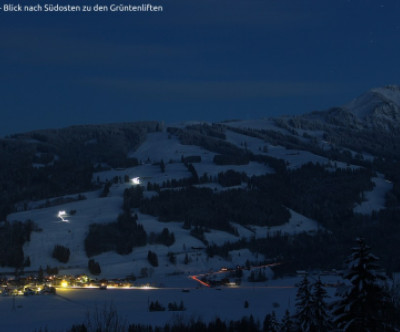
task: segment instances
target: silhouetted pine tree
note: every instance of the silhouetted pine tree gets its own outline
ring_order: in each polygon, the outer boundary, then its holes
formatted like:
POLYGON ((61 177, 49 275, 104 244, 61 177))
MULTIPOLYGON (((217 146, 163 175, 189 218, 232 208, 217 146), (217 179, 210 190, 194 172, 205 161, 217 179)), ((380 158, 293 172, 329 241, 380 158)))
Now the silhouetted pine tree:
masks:
POLYGON ((388 294, 384 288, 385 276, 379 272, 379 267, 377 264, 378 258, 370 253, 370 247, 366 245, 363 239, 357 238, 358 246, 352 249, 352 253, 347 262, 349 266, 344 278, 350 281, 351 285, 344 290, 341 295, 341 299, 337 301, 334 307, 334 321, 342 331, 361 332, 393 331, 391 320, 389 316, 392 311, 393 306, 388 294))
POLYGON ((296 313, 295 317, 296 321, 297 329, 302 332, 315 331, 315 327, 316 327, 314 314, 313 309, 314 308, 313 299, 310 288, 310 284, 307 276, 304 276, 303 280, 300 282, 296 296, 296 313))
POLYGON ((147 258, 149 262, 152 266, 157 267, 158 265, 158 257, 156 253, 149 250, 148 253, 148 254, 147 258))
POLYGON ((326 331, 332 331, 332 325, 330 313, 327 305, 325 301, 327 294, 326 290, 325 290, 319 277, 318 280, 312 285, 313 291, 312 295, 313 299, 313 313, 315 321, 316 326, 316 330, 321 332, 326 331))
POLYGON ((263 324, 263 332, 279 332, 280 330, 280 324, 277 319, 274 311, 272 311, 272 313, 266 315, 263 324))
POLYGON ((163 174, 165 171, 165 164, 163 160, 161 160, 160 163, 160 169, 163 174))
POLYGON ((219 318, 216 318, 215 321, 210 322, 208 326, 208 331, 211 332, 223 332, 227 331, 227 328, 226 323, 219 318))
POLYGON ((281 327, 280 332, 291 332, 295 331, 295 325, 290 314, 289 310, 286 310, 281 322, 281 327))

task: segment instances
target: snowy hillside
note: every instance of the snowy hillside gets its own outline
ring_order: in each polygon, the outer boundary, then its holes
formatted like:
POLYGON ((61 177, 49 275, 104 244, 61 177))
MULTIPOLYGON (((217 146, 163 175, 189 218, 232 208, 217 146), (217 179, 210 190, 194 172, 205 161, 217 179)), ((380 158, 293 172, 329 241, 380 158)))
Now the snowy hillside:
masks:
MULTIPOLYGON (((28 210, 8 215, 7 221, 19 221, 32 220, 40 230, 32 233, 31 238, 24 246, 24 254, 31 259, 29 269, 34 271, 47 266, 58 266, 64 274, 87 273, 88 258, 85 251, 84 243, 91 224, 106 224, 114 222, 122 211, 124 190, 140 183, 144 189, 144 197, 152 197, 158 193, 152 189, 147 189, 148 185, 162 185, 172 181, 190 179, 192 175, 181 158, 196 156, 200 160, 192 165, 199 176, 205 174, 215 178, 221 173, 230 170, 245 174, 249 177, 275 173, 274 169, 266 163, 251 161, 243 165, 217 165, 214 160, 216 153, 198 145, 182 144, 178 137, 163 130, 148 133, 140 146, 128 153, 128 158, 136 158, 139 162, 139 166, 123 168, 113 168, 93 173, 92 182, 102 185, 110 181, 112 184, 106 197, 101 197, 101 189, 96 191, 81 193, 86 199, 43 208, 45 201, 29 202, 25 206, 28 210), (51 256, 55 245, 61 245, 70 249, 70 260, 63 265, 51 256), (63 219, 57 217, 60 211, 67 212, 63 219), (165 164, 165 169, 161 171, 160 164, 162 160, 165 164), (130 178, 129 183, 124 183, 123 178, 130 178), (137 182, 131 182, 135 178, 137 182)), ((208 258, 205 252, 191 249, 205 247, 204 243, 190 234, 190 229, 183 229, 183 220, 167 223, 158 221, 158 218, 140 213, 136 209, 139 224, 143 226, 147 234, 161 232, 165 227, 175 235, 176 241, 169 247, 159 244, 150 244, 135 248, 129 255, 120 255, 112 251, 103 253, 94 257, 102 268, 102 277, 113 278, 121 278, 131 275, 139 276, 145 267, 153 272, 145 280, 156 283, 163 276, 174 273, 201 272, 232 264, 220 257, 208 258), (160 263, 158 268, 152 268, 147 259, 148 250, 156 252, 159 257, 160 263), (176 257, 176 265, 169 262, 168 253, 174 253, 176 257), (186 255, 189 255, 190 263, 182 264, 186 255)), ((342 168, 358 169, 359 166, 346 164, 302 149, 289 149, 283 146, 271 144, 260 138, 237 132, 230 128, 244 128, 276 130, 287 134, 287 130, 278 127, 274 121, 247 121, 225 123, 228 129, 224 129, 225 141, 242 150, 283 160, 289 169, 296 169, 308 163, 320 164, 330 171, 342 168)), ((317 222, 300 214, 290 209, 290 221, 280 226, 240 225, 231 220, 231 224, 237 231, 237 235, 212 229, 204 234, 205 240, 211 244, 222 245, 228 241, 234 242, 242 238, 263 238, 283 234, 313 233, 322 228, 317 222)), ((367 192, 364 202, 355 207, 354 211, 366 214, 383 207, 386 192, 391 188, 381 175, 374 179, 376 186, 373 192, 367 192)), ((244 265, 245 261, 262 261, 264 258, 245 250, 236 258, 234 264, 244 265)), ((197 187, 206 187, 218 192, 238 188, 246 188, 245 184, 230 188, 226 188, 215 182, 197 184, 197 187)), ((3 267, 2 271, 11 271, 7 267, 3 267)))
POLYGON ((378 212, 380 210, 385 208, 385 197, 388 192, 393 188, 393 184, 389 181, 384 179, 383 174, 378 174, 378 177, 372 179, 375 185, 373 190, 365 193, 365 201, 358 205, 354 208, 354 212, 365 214, 370 214, 374 211, 378 212))
POLYGON ((330 125, 351 128, 374 130, 390 133, 394 131, 398 131, 400 127, 400 87, 395 85, 390 85, 384 87, 376 88, 366 92, 343 106, 333 108, 327 111, 314 112, 300 116, 300 118, 307 119, 319 126, 322 123, 330 125))
MULTIPOLYGON (((10 214, 7 220, 11 221, 32 219, 41 231, 32 233, 30 241, 25 244, 24 249, 25 254, 30 257, 31 264, 28 270, 37 270, 41 267, 56 266, 61 269, 60 273, 67 274, 77 274, 88 273, 87 266, 88 258, 85 253, 84 242, 90 225, 94 223, 109 223, 114 221, 121 212, 123 190, 133 185, 131 184, 117 184, 112 186, 108 197, 98 197, 98 193, 82 193, 88 198, 80 201, 58 205, 54 207, 36 209, 10 214), (70 249, 71 253, 68 263, 62 264, 52 257, 52 252, 55 245, 61 245, 70 249), (62 218, 58 217, 60 211, 66 211, 62 218)), ((162 283, 166 275, 177 273, 200 273, 212 269, 216 270, 233 263, 217 257, 211 259, 202 251, 191 249, 205 247, 202 242, 190 235, 190 231, 182 228, 183 222, 174 222, 164 223, 159 221, 154 217, 138 213, 138 221, 144 228, 148 234, 152 232, 158 233, 166 226, 175 236, 176 240, 174 244, 168 247, 160 244, 156 244, 135 248, 130 255, 120 255, 114 252, 109 252, 94 257, 102 268, 101 278, 123 278, 132 274, 139 276, 143 268, 151 270, 151 275, 141 282, 162 283), (159 255, 159 267, 153 269, 147 260, 147 254, 150 249, 159 255), (176 264, 170 264, 167 255, 170 251, 176 254, 176 264), (187 264, 183 263, 186 253, 191 261, 187 264)), ((292 234, 307 231, 315 231, 319 228, 317 223, 292 211, 292 216, 288 224, 272 227, 250 226, 246 228, 233 224, 238 230, 239 234, 235 235, 217 230, 212 230, 204 235, 209 243, 222 244, 228 241, 234 242, 244 237, 248 238, 255 237, 260 238, 279 233, 287 233, 292 234)), ((254 255, 243 249, 241 253, 236 252, 234 265, 244 265, 246 261, 263 261, 262 257, 254 255)), ((137 173, 135 168, 124 170, 137 176, 145 166, 139 166, 137 173)), ((102 177, 116 175, 118 171, 109 171, 108 174, 104 172, 98 175, 102 177)), ((157 171, 147 175, 153 182, 157 177, 157 171)), ((5 266, 1 271, 11 271, 5 266)), ((153 170, 152 165, 147 166, 153 170)))
POLYGON ((400 110, 400 86, 385 86, 387 87, 376 88, 360 96, 344 106, 342 107, 346 110, 356 115, 360 119, 364 120, 368 117, 373 115, 380 116, 394 116, 393 120, 399 120, 400 118, 398 117, 400 110))
POLYGON ((210 322, 217 314, 223 319, 235 319, 250 313, 260 321, 266 313, 274 310, 280 319, 286 309, 294 310, 296 285, 306 269, 315 279, 322 274, 329 292, 333 297, 340 278, 335 271, 341 268, 351 241, 361 235, 368 237, 380 232, 379 238, 372 238, 392 271, 400 265, 399 258, 389 256, 399 250, 400 229, 396 221, 400 200, 398 172, 400 89, 394 85, 370 91, 341 108, 295 117, 214 123, 190 122, 167 127, 160 123, 131 124, 68 128, 64 130, 35 132, 14 136, 0 145, 0 157, 8 161, 1 172, 2 186, 0 205, 1 274, 11 280, 12 288, 3 285, 2 295, 25 294, 14 278, 28 275, 39 276, 42 271, 58 270, 57 296, 51 297, 1 297, 0 310, 4 312, 12 307, 12 314, 1 328, 31 331, 30 327, 66 328, 81 321, 87 311, 112 301, 123 316, 136 323, 187 321, 196 316, 210 322), (188 312, 149 312, 149 303, 157 299, 163 303, 183 300, 188 312), (82 275, 89 275, 88 284, 72 284, 82 275), (57 248, 69 253, 66 261, 55 253, 57 248), (107 292, 100 291, 104 282, 109 285, 107 292), (99 270, 89 268, 90 264, 98 264, 99 270))

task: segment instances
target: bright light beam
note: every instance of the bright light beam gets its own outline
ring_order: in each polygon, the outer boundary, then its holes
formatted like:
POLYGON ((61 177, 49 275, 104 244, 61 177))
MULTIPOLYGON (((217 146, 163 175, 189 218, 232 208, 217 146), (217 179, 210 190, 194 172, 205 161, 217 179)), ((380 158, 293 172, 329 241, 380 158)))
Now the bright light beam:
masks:
POLYGON ((140 178, 138 177, 136 177, 131 180, 131 181, 133 185, 140 185, 140 178))
POLYGON ((70 222, 66 219, 64 218, 67 217, 66 211, 59 211, 57 217, 61 219, 62 222, 68 222, 66 223, 70 222))

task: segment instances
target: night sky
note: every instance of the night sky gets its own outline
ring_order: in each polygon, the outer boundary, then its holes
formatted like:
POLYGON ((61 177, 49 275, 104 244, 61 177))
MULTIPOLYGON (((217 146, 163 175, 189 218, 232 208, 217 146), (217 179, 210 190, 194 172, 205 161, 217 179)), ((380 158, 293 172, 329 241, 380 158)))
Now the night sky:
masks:
MULTIPOLYGON (((285 114, 297 114, 341 105, 372 88, 389 84, 400 84, 400 1, 349 0, 322 1, 292 0, 148 0, 155 5, 164 5, 163 13, 0 13, 0 107, 1 113, 0 136, 41 128, 56 128, 77 124, 119 122, 143 120, 162 120, 169 123, 185 120, 216 121, 239 118, 243 119, 267 117, 285 114)), ((81 4, 96 4, 94 0, 60 0, 58 3, 81 4)), ((137 0, 99 0, 105 3, 142 4, 137 0)), ((25 3, 57 3, 50 0, 26 1, 25 3)))

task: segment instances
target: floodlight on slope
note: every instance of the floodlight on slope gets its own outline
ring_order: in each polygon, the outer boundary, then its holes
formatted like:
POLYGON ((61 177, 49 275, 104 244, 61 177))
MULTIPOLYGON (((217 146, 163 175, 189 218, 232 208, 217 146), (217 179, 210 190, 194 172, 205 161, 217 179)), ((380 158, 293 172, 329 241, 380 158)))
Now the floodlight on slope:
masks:
POLYGON ((131 181, 133 185, 140 185, 140 178, 138 177, 136 177, 131 180, 131 181))
POLYGON ((67 215, 66 211, 62 210, 63 211, 59 211, 57 216, 60 220, 61 219, 62 222, 70 222, 66 219, 64 219, 68 216, 67 215))

